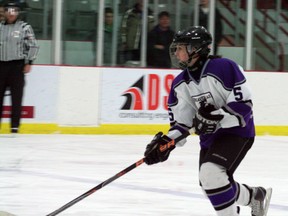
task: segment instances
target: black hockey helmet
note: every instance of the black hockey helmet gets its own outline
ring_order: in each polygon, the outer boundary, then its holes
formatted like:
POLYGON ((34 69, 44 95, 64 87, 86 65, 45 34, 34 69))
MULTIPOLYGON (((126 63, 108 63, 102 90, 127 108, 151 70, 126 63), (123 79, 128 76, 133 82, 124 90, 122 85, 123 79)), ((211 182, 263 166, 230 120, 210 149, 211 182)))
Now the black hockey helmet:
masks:
POLYGON ((207 55, 211 52, 210 46, 212 42, 212 38, 211 34, 207 31, 207 29, 202 26, 193 26, 181 31, 178 31, 174 36, 173 41, 170 47, 170 54, 171 60, 174 65, 180 66, 181 69, 186 68, 193 58, 197 56, 209 56, 207 55), (178 45, 185 45, 186 47, 187 52, 189 56, 189 60, 186 62, 176 62, 178 61, 177 59, 175 63, 175 57, 176 59, 175 53, 177 46, 178 45), (173 63, 173 59, 174 57, 174 61, 173 63))

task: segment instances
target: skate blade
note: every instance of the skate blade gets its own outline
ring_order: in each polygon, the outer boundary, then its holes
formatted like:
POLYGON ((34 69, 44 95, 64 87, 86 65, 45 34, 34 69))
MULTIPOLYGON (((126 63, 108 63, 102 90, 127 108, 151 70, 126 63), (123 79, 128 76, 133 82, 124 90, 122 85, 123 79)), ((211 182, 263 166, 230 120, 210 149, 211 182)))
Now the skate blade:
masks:
POLYGON ((267 188, 266 191, 265 201, 264 208, 264 215, 262 216, 267 216, 267 214, 269 207, 271 199, 272 193, 272 188, 267 188))

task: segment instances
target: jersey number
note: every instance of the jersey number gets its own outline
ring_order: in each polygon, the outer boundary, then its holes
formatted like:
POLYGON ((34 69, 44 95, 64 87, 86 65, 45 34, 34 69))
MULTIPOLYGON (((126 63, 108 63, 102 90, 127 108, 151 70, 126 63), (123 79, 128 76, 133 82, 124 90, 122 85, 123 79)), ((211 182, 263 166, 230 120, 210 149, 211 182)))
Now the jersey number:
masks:
POLYGON ((237 101, 241 101, 243 99, 243 95, 241 91, 242 90, 240 86, 239 87, 235 87, 233 90, 235 96, 235 100, 237 101))

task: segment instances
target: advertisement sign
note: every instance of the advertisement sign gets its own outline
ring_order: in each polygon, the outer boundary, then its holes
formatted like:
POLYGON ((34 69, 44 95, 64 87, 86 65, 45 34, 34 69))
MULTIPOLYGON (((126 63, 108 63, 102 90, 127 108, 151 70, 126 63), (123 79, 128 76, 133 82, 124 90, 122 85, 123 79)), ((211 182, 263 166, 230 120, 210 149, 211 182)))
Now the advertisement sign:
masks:
MULTIPOLYGON (((34 107, 32 106, 22 106, 21 117, 22 118, 34 118, 34 107)), ((2 112, 2 118, 10 118, 11 116, 11 111, 12 107, 10 106, 4 106, 2 112)))
MULTIPOLYGON (((22 115, 23 120, 20 122, 45 122, 43 123, 57 122, 57 107, 59 87, 59 66, 47 66, 33 65, 31 72, 25 75, 25 83, 23 100, 22 115)), ((8 90, 4 100, 4 115, 3 122, 9 122, 10 111, 11 103, 11 96, 8 90)))
POLYGON ((127 68, 123 69, 115 68, 104 68, 102 75, 101 118, 101 123, 144 123, 149 124, 154 123, 165 124, 169 122, 168 118, 167 105, 168 96, 172 81, 179 72, 179 70, 167 70, 127 68))
MULTIPOLYGON (((53 123, 63 126, 77 126, 100 127, 103 125, 115 125, 121 126, 137 124, 168 124, 167 100, 172 81, 180 72, 180 70, 168 69, 134 68, 78 67, 33 65, 32 70, 29 74, 25 75, 25 83, 22 116, 21 123, 42 123, 46 124, 53 123)), ((253 106, 255 122, 257 126, 261 125, 286 126, 288 121, 288 115, 283 115, 288 106, 288 102, 282 97, 288 94, 288 89, 286 86, 288 78, 288 73, 262 72, 252 72, 250 71, 245 73, 253 96, 253 106), (276 88, 267 88, 272 82, 276 88), (261 85, 259 85, 259 79, 261 79, 261 85)), ((7 91, 4 98, 3 123, 10 123, 9 117, 11 113, 11 98, 10 91, 7 91)), ((36 124, 34 128, 39 128, 36 124)))

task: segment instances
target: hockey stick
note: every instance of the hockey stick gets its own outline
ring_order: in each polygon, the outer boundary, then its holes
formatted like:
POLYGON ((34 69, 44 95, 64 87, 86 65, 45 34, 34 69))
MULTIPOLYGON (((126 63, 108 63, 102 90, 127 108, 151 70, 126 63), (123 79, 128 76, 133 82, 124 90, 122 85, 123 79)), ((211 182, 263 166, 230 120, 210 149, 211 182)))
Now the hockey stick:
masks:
MULTIPOLYGON (((57 215, 63 211, 68 208, 87 197, 115 180, 131 171, 132 170, 137 167, 144 163, 145 157, 132 164, 128 167, 98 185, 81 195, 64 205, 58 209, 47 215, 45 216, 53 216, 57 215)), ((169 145, 174 145, 181 140, 185 138, 191 134, 194 133, 194 128, 191 128, 190 130, 168 143, 166 147, 169 148, 169 145)))

